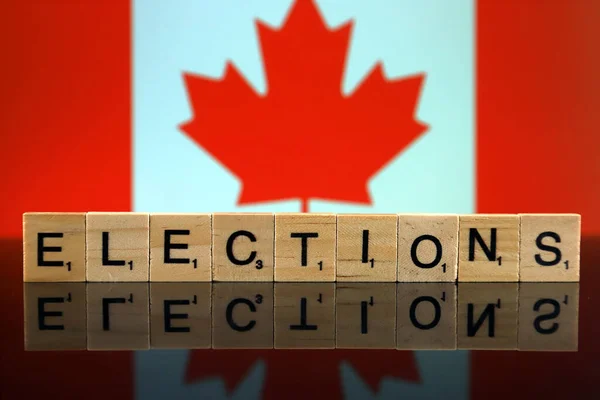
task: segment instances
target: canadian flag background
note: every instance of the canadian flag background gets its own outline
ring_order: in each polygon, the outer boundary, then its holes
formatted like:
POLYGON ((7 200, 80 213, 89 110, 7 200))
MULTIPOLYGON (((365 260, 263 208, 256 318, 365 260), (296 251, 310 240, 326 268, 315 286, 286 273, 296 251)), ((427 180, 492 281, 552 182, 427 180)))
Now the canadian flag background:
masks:
MULTIPOLYGON (((598 50, 600 3, 592 0, 564 0, 357 1, 151 1, 7 1, 0 30, 3 53, 1 88, 0 147, 4 189, 0 235, 7 240, 21 236, 21 213, 28 211, 286 211, 377 212, 581 212, 583 235, 600 235, 600 161, 596 158, 600 145, 600 54, 598 50), (206 110, 225 116, 223 127, 245 122, 238 113, 246 108, 237 97, 218 103, 228 65, 232 65, 252 91, 244 94, 264 99, 278 88, 269 83, 268 65, 283 65, 288 53, 264 53, 257 20, 275 35, 284 29, 294 7, 313 8, 328 33, 350 24, 347 46, 342 52, 342 74, 333 82, 343 98, 352 98, 379 62, 386 82, 424 76, 410 115, 427 129, 393 151, 366 180, 368 198, 325 198, 318 193, 306 202, 301 195, 277 197, 277 189, 287 178, 282 171, 277 182, 266 170, 259 189, 271 193, 271 201, 243 202, 244 180, 220 150, 228 147, 231 155, 247 157, 246 164, 284 150, 263 146, 264 153, 252 153, 230 137, 240 132, 204 128, 217 126, 199 118, 195 137, 183 127, 206 110), (205 108, 196 109, 186 75, 215 85, 213 92, 195 91, 197 97, 207 93, 205 108)), ((273 368, 284 368, 286 359, 268 369, 277 356, 263 352, 200 352, 195 355, 208 361, 203 378, 186 379, 192 354, 186 351, 52 355, 28 354, 7 347, 5 354, 15 376, 31 372, 31 366, 52 363, 56 368, 45 370, 46 382, 18 390, 79 399, 78 391, 58 392, 61 387, 74 384, 94 398, 216 397, 261 397, 261 393, 274 393, 273 368), (232 368, 242 353, 247 357, 240 368, 232 368)), ((534 357, 508 355, 492 368, 485 352, 416 352, 407 357, 403 352, 385 352, 369 360, 369 365, 341 360, 313 379, 338 383, 327 393, 339 397, 431 397, 442 387, 450 398, 493 397, 497 388, 507 384, 509 363, 534 364, 534 357), (368 376, 369 366, 386 361, 393 366, 376 377, 368 376), (406 379, 411 367, 419 378, 406 379)), ((361 143, 366 149, 378 136, 372 132, 361 135, 319 128, 319 121, 312 121, 312 139, 339 135, 340 149, 347 143, 361 143)), ((333 188, 356 187, 356 174, 349 173, 330 181, 333 188)), ((279 138, 298 133, 297 120, 280 125, 279 138)), ((5 276, 21 276, 19 260, 10 264, 5 276)), ((365 115, 392 105, 374 101, 365 115)), ((260 132, 259 119, 248 122, 248 132, 260 132)), ((312 352, 296 367, 309 370, 312 352)), ((553 387, 552 395, 567 394, 569 389, 553 387)), ((299 18, 309 28, 315 19, 299 18)), ((326 64, 337 62, 333 57, 320 59, 326 64)), ((306 154, 306 164, 320 160, 306 154)), ((550 368, 534 373, 553 374, 550 368)), ((377 159, 379 152, 364 155, 377 159)), ((368 162, 352 159, 351 165, 368 162)))
MULTIPOLYGON (((267 89, 254 19, 278 27, 287 13, 291 2, 179 2, 175 5, 162 2, 22 1, 7 1, 1 29, 4 53, 2 68, 2 165, 7 196, 3 197, 1 236, 14 237, 21 235, 21 213, 28 210, 107 210, 154 209, 210 211, 235 208, 241 182, 176 128, 192 115, 182 76, 186 72, 219 79, 223 74, 226 60, 231 60, 259 94, 267 89)), ((347 65, 339 89, 350 93, 378 60, 390 79, 417 73, 426 74, 415 115, 430 128, 374 176, 370 184, 373 202, 365 211, 581 212, 584 233, 600 232, 600 214, 596 211, 600 165, 595 156, 598 147, 598 65, 600 58, 595 43, 599 6, 596 1, 480 1, 399 3, 376 3, 322 1, 317 4, 328 26, 333 27, 354 20, 347 65)), ((261 207, 268 210, 299 209, 299 203, 271 202, 261 207)), ((310 211, 334 207, 311 201, 310 211)), ((344 203, 335 204, 335 210, 348 210, 344 203)))
POLYGON ((474 139, 473 2, 466 0, 451 3, 439 1, 320 2, 317 10, 310 1, 200 2, 180 2, 166 7, 154 2, 139 1, 134 3, 133 41, 134 45, 134 208, 140 210, 229 210, 259 198, 261 210, 298 211, 301 200, 310 211, 417 212, 472 212, 474 207, 474 139), (363 199, 369 177, 370 198, 363 199), (299 199, 303 194, 316 200, 299 199), (337 199, 353 201, 347 205, 337 199))

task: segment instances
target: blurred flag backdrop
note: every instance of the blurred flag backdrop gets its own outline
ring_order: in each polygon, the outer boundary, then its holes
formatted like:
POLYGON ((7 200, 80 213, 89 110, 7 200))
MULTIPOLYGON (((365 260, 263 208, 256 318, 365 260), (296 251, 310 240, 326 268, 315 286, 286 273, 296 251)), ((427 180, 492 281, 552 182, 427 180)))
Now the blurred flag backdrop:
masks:
MULTIPOLYGON (((226 60, 231 60, 258 94, 266 92, 266 81, 254 19, 279 27, 289 10, 291 1, 200 1, 171 4, 155 1, 9 1, 5 6, 2 39, 2 166, 5 187, 0 234, 7 237, 21 235, 20 213, 32 210, 188 210, 207 211, 235 209, 240 181, 177 128, 192 115, 182 75, 187 72, 218 79, 223 74, 226 60)), ((540 212, 581 212, 584 233, 600 232, 600 214, 596 211, 600 165, 596 157, 600 116, 597 112, 600 56, 595 44, 600 4, 594 1, 477 1, 371 2, 323 0, 317 3, 327 25, 334 28, 350 19, 354 21, 340 90, 349 94, 379 60, 390 79, 424 72, 425 78, 414 115, 430 127, 370 180, 372 204, 363 211, 540 212)), ((343 203, 310 202, 310 210, 357 210, 343 203)), ((274 201, 260 207, 269 210, 298 210, 300 204, 274 201)), ((236 118, 236 107, 230 108, 231 118, 236 118)))
MULTIPOLYGON (((26 211, 299 211, 303 200, 277 195, 277 188, 287 177, 279 166, 253 180, 275 195, 268 201, 252 205, 240 200, 245 181, 231 165, 236 157, 269 158, 269 151, 295 151, 268 143, 296 143, 299 120, 281 118, 286 104, 316 104, 303 110, 321 118, 308 121, 312 128, 302 144, 338 143, 341 154, 354 141, 377 141, 377 129, 393 129, 395 120, 377 119, 396 104, 371 93, 367 106, 358 110, 378 128, 349 132, 336 130, 342 121, 320 126, 337 105, 327 97, 309 97, 330 83, 336 89, 333 98, 358 99, 361 87, 367 87, 377 65, 381 66, 383 85, 420 75, 422 82, 401 113, 425 125, 425 131, 399 146, 380 161, 368 180, 369 197, 358 202, 317 198, 303 205, 310 211, 355 212, 581 212, 584 235, 600 235, 600 163, 597 158, 600 122, 600 53, 598 49, 600 3, 593 0, 562 1, 518 0, 341 1, 337 0, 299 1, 63 1, 7 0, 0 29, 3 54, 0 164, 4 179, 0 236, 8 238, 21 235, 21 214, 26 211), (263 134, 263 153, 245 152, 243 136, 263 134), (327 53, 316 38, 344 34, 336 53, 327 53), (305 7, 294 30, 282 35, 295 7, 305 7), (186 134, 181 125, 196 119, 201 137, 186 134), (341 55, 339 74, 319 73, 335 63, 335 54, 341 55), (280 125, 265 138, 263 124, 275 118, 280 125), (264 104, 259 118, 248 109, 251 102, 264 104), (270 92, 287 98, 269 103, 270 92), (243 90, 229 91, 235 79, 243 90), (317 20, 306 13, 314 4, 317 20), (318 21, 326 31, 314 34, 318 21), (306 63, 294 76, 298 60, 306 63), (286 44, 305 53, 286 51, 286 44), (223 124, 208 123, 211 115, 223 124), (286 90, 273 82, 287 82, 286 90)), ((149 352, 126 358, 116 366, 133 379, 121 384, 119 393, 148 399, 166 389, 184 396, 227 396, 220 376, 183 384, 189 352, 149 352)), ((452 379, 451 398, 486 394, 470 384, 469 370, 476 361, 463 352, 443 354, 417 352, 414 361, 421 375, 420 385, 406 384, 400 379, 390 379, 381 386, 380 396, 426 396, 436 394, 435 380, 452 379)), ((258 355, 236 387, 235 395, 260 395, 269 370, 258 355)), ((351 365, 342 363, 330 375, 340 380, 339 394, 372 394, 351 365)), ((329 183, 335 187, 355 186, 356 174, 348 173, 329 183)), ((384 139, 395 145, 393 133, 384 139)), ((376 159, 380 153, 366 153, 376 159)))

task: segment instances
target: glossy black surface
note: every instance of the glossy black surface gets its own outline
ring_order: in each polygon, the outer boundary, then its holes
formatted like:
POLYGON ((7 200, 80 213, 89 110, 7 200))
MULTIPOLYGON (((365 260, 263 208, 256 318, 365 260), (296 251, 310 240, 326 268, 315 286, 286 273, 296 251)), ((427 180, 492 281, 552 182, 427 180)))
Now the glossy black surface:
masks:
POLYGON ((600 251, 600 240, 587 237, 583 237, 581 283, 507 284, 232 284, 225 283, 23 284, 22 279, 22 250, 20 240, 3 241, 0 245, 5 274, 0 293, 3 306, 2 369, 0 376, 0 398, 42 397, 46 398, 139 399, 178 398, 476 398, 549 398, 595 396, 600 372, 598 366, 597 321, 600 251), (62 316, 43 313, 62 312, 62 316))
POLYGON ((579 283, 571 283, 372 283, 87 283, 25 283, 24 288, 25 320, 25 350, 137 350, 179 348, 248 349, 252 348, 305 349, 362 348, 416 350, 495 349, 499 350, 576 351, 578 346, 579 283))

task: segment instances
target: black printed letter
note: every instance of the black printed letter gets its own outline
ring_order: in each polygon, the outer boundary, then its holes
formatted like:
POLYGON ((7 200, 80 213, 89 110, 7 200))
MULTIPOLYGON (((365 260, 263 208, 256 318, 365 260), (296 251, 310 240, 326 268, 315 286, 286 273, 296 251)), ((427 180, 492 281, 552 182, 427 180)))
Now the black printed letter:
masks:
POLYGON ((555 255, 554 259, 547 261, 543 260, 540 254, 535 254, 535 259, 538 264, 542 266, 550 266, 557 265, 561 260, 562 255, 560 249, 556 247, 548 245, 543 244, 542 241, 544 238, 549 237, 553 239, 556 243, 560 243, 561 239, 559 235, 554 232, 547 231, 539 234, 536 240, 536 246, 541 250, 550 252, 555 255))
POLYGON ((63 247, 57 246, 44 246, 44 238, 62 238, 64 233, 38 233, 37 254, 38 266, 43 267, 60 267, 64 266, 63 261, 44 261, 44 252, 61 252, 63 247))
POLYGON ((553 311, 547 314, 541 315, 535 318, 534 323, 534 327, 537 332, 541 334, 551 334, 557 331, 559 327, 559 324, 555 322, 548 328, 541 327, 541 322, 547 321, 552 319, 558 317, 560 313, 560 304, 556 300, 547 298, 545 299, 541 299, 536 302, 533 307, 533 310, 537 312, 544 304, 548 304, 553 306, 553 311))
POLYGON ((479 318, 475 324, 473 321, 474 317, 473 313, 474 311, 474 307, 473 303, 468 303, 467 328, 467 334, 469 338, 475 336, 477 332, 485 321, 486 318, 489 317, 488 332, 488 337, 495 337, 495 304, 488 304, 479 318))
POLYGON ((188 244, 184 243, 171 243, 171 235, 189 235, 191 230, 165 230, 164 235, 164 263, 169 264, 189 264, 190 262, 189 258, 172 258, 170 253, 171 249, 188 249, 188 244))
POLYGON ((252 320, 247 324, 243 326, 237 324, 233 319, 233 313, 234 307, 238 304, 243 304, 247 305, 251 312, 256 312, 256 306, 250 300, 243 298, 236 298, 229 303, 226 310, 226 319, 229 326, 234 330, 240 332, 245 332, 250 330, 256 325, 256 321, 252 320))
POLYGON ((290 325, 290 330, 317 330, 317 325, 308 325, 307 322, 307 300, 304 296, 301 299, 300 321, 300 325, 290 325))
POLYGON ((469 228, 469 261, 475 261, 475 241, 478 242, 489 261, 496 261, 496 228, 491 228, 491 232, 490 247, 487 246, 484 240, 476 228, 469 228))
POLYGON ((109 260, 109 232, 102 232, 102 265, 107 266, 125 266, 125 260, 109 260))
POLYGON ((47 325, 45 321, 45 317, 59 317, 64 314, 60 311, 45 311, 45 303, 64 303, 64 298, 60 297, 52 297, 48 298, 38 298, 38 330, 64 330, 64 325, 47 325))
POLYGON ((256 242, 256 237, 250 232, 245 230, 241 230, 233 233, 228 239, 226 246, 226 253, 228 258, 233 264, 238 265, 246 265, 252 263, 257 255, 256 251, 252 251, 247 259, 243 260, 240 260, 235 257, 233 253, 233 244, 236 238, 240 236, 244 236, 248 238, 252 242, 256 242))
POLYGON ((433 328, 437 326, 441 318, 441 308, 439 302, 434 298, 430 296, 421 296, 414 300, 410 306, 409 315, 411 321, 414 326, 419 329, 424 330, 428 330, 433 328), (432 321, 427 324, 423 324, 418 321, 416 315, 416 310, 419 304, 424 301, 426 301, 432 304, 434 308, 435 314, 432 321))
POLYGON ((174 327, 170 324, 172 319, 188 319, 188 313, 183 313, 179 314, 171 313, 171 305, 189 305, 191 301, 187 300, 164 300, 164 332, 190 332, 190 327, 174 327))
POLYGON ((110 319, 109 308, 110 304, 124 304, 127 300, 124 298, 102 298, 102 307, 103 329, 105 331, 110 331, 110 319))
POLYGON ((308 238, 318 238, 318 233, 291 233, 291 237, 294 238, 301 238, 301 266, 307 266, 307 250, 308 238))
POLYGON ((415 265, 421 268, 432 268, 436 266, 441 260, 442 256, 442 246, 438 238, 434 236, 430 235, 421 235, 415 239, 411 247, 411 259, 415 265), (433 261, 429 263, 424 263, 419 260, 417 256, 417 250, 420 243, 425 240, 430 240, 435 246, 436 250, 436 254, 433 261))

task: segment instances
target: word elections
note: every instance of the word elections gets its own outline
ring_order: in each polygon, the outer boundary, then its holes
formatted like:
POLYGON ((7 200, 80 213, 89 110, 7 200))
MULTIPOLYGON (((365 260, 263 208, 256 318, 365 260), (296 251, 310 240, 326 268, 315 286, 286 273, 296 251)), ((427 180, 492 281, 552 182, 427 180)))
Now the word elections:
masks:
POLYGON ((350 283, 196 282, 155 282, 69 283, 24 283, 25 350, 132 350, 169 348, 212 349, 253 348, 279 349, 302 348, 324 349, 343 348, 370 348, 412 350, 472 349, 576 351, 578 346, 579 283, 460 283, 446 282, 408 283, 350 283))
POLYGON ((264 213, 166 214, 89 212, 85 213, 24 213, 24 281, 29 282, 133 282, 137 281, 178 282, 227 281, 330 282, 453 282, 579 281, 580 237, 581 216, 576 214, 497 214, 452 215, 264 213))

